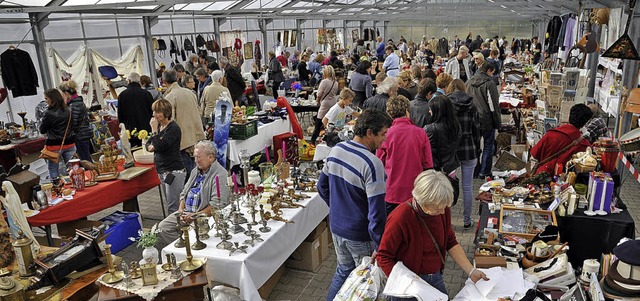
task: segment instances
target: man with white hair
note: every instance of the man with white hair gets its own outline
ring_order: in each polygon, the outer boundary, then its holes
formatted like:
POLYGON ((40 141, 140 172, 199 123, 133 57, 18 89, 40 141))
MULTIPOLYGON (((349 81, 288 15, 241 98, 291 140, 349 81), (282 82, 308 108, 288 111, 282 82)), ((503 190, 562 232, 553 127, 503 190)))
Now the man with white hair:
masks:
POLYGON ((380 83, 376 89, 377 94, 374 96, 369 98, 365 101, 363 105, 363 109, 373 108, 381 111, 386 113, 386 108, 387 102, 391 96, 397 95, 398 88, 398 84, 395 78, 391 77, 387 77, 381 84, 380 83))
POLYGON ((445 69, 445 73, 449 74, 455 79, 460 79, 466 82, 473 75, 470 69, 468 60, 469 54, 469 49, 465 46, 460 46, 458 53, 456 57, 449 60, 447 64, 445 69))
POLYGON ((211 75, 212 83, 204 89, 202 96, 202 104, 200 109, 201 117, 206 118, 210 118, 213 111, 215 111, 216 104, 222 93, 222 92, 226 92, 230 97, 230 93, 228 88, 222 85, 223 77, 223 72, 220 70, 215 70, 211 75))
POLYGON ((236 101, 243 103, 243 94, 246 88, 246 84, 241 74, 240 70, 231 64, 226 57, 220 57, 219 62, 220 67, 224 72, 224 76, 227 82, 227 87, 229 91, 232 102, 234 105, 236 101))
POLYGON ((177 220, 175 215, 178 214, 183 222, 189 223, 194 219, 196 215, 203 214, 211 217, 212 212, 226 206, 229 202, 229 188, 225 185, 220 185, 219 189, 220 193, 219 199, 217 193, 216 178, 226 181, 227 175, 225 168, 220 165, 216 159, 216 149, 210 141, 200 141, 195 146, 194 155, 196 167, 191 172, 180 195, 180 201, 178 211, 166 217, 159 225, 161 242, 165 246, 179 237, 180 233, 177 226, 177 220))
MULTIPOLYGON (((152 111, 151 106, 154 100, 150 92, 142 88, 140 82, 141 76, 135 72, 131 72, 127 78, 128 82, 127 88, 118 95, 118 121, 124 124, 127 130, 132 131, 136 129, 139 131, 144 129, 151 133, 151 129, 149 122, 152 116, 152 111)), ((141 141, 136 137, 132 137, 130 140, 132 146, 137 146, 141 145, 141 141)))

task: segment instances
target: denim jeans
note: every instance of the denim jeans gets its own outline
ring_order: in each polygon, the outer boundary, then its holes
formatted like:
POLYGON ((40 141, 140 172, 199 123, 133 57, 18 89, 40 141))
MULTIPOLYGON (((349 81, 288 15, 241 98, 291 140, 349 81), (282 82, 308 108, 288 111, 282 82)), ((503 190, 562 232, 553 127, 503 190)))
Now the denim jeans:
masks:
POLYGON ((357 266, 361 264, 362 258, 366 256, 371 256, 375 249, 375 245, 373 241, 355 241, 344 238, 332 233, 332 236, 337 258, 337 268, 329 288, 329 292, 326 300, 329 301, 333 300, 349 275, 357 266))
POLYGON ((473 173, 478 160, 472 159, 470 160, 462 160, 461 163, 462 180, 463 202, 463 220, 465 225, 471 223, 471 213, 473 201, 473 173))
POLYGON ((168 214, 178 211, 180 202, 180 193, 182 192, 186 178, 186 172, 182 170, 178 171, 172 171, 171 173, 175 176, 173 180, 170 184, 165 183, 165 178, 169 172, 159 174, 159 178, 161 182, 161 189, 163 189, 166 198, 168 214))
MULTIPOLYGON (((442 274, 438 272, 434 274, 420 274, 419 276, 428 283, 435 288, 445 294, 448 294, 446 288, 442 274)), ((391 297, 391 301, 410 300, 417 300, 414 298, 407 298, 391 297)))
POLYGON ((480 174, 483 176, 491 175, 492 166, 494 149, 496 130, 493 129, 489 130, 482 130, 483 143, 483 147, 481 163, 481 167, 480 174))
POLYGON ((91 141, 89 140, 77 140, 75 144, 76 144, 76 151, 78 155, 81 160, 86 160, 90 162, 93 162, 91 156, 91 141))
MULTIPOLYGON (((76 152, 76 146, 74 145, 73 147, 59 151, 58 150, 59 156, 59 160, 62 159, 61 161, 66 165, 71 158, 76 152)), ((59 178, 59 166, 60 160, 57 164, 49 160, 46 160, 48 167, 50 180, 53 181, 59 178)))

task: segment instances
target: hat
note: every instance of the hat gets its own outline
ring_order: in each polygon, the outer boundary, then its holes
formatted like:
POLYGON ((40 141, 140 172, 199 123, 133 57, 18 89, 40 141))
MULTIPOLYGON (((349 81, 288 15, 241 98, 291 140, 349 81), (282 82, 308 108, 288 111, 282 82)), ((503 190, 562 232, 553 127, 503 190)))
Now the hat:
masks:
POLYGON ((165 67, 167 66, 163 63, 161 63, 160 62, 159 67, 165 67))
POLYGON ((4 88, 0 88, 0 105, 5 100, 8 94, 8 93, 7 89, 3 87, 4 88))
POLYGON ((640 286, 640 266, 632 266, 620 261, 621 260, 616 260, 611 266, 607 275, 614 280, 622 282, 626 284, 640 286))
POLYGON ((621 244, 620 244, 613 249, 613 252, 618 259, 623 262, 633 266, 640 266, 640 256, 637 255, 640 254, 640 240, 629 240, 621 244))

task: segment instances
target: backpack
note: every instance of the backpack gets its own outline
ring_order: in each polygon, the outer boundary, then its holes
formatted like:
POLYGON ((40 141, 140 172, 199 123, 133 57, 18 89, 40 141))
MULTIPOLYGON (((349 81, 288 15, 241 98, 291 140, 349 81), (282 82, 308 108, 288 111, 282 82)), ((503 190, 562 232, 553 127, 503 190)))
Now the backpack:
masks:
POLYGON ((195 40, 196 42, 196 47, 198 47, 199 48, 204 46, 206 42, 205 41, 204 37, 202 35, 198 35, 195 40))
POLYGON ((173 53, 177 53, 176 43, 175 43, 173 39, 170 39, 170 55, 175 54, 173 53))
POLYGON ((194 49, 193 43, 188 38, 184 40, 184 44, 183 47, 185 51, 188 51, 195 52, 194 49))
MULTIPOLYGON (((167 48, 166 42, 162 39, 158 39, 156 40, 158 45, 157 50, 156 48, 159 57, 163 57, 165 56, 165 52, 167 48)), ((155 45, 154 46, 155 48, 155 45)))

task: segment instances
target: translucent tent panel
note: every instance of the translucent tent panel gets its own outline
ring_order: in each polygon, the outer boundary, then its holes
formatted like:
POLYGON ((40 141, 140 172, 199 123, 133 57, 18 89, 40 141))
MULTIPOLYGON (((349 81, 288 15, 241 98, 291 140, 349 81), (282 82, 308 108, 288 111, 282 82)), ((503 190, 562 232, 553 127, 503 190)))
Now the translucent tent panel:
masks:
POLYGON ((204 9, 204 11, 215 11, 228 9, 233 6, 242 1, 243 0, 238 0, 236 1, 217 1, 215 2, 210 6, 204 9))
POLYGON ((321 6, 322 4, 323 3, 312 2, 300 1, 291 6, 294 7, 308 7, 321 6))
POLYGON ((143 23, 141 19, 133 19, 125 18, 127 19, 119 18, 117 20, 119 31, 120 36, 135 35, 144 35, 143 23))
POLYGON ((160 18, 159 17, 158 22, 155 26, 151 27, 152 35, 163 35, 170 34, 172 33, 171 26, 171 20, 167 18, 160 18))
POLYGON ((258 20, 254 19, 247 19, 247 29, 250 30, 259 30, 259 27, 258 20))
POLYGON ((214 31, 213 20, 211 19, 195 19, 196 29, 197 32, 212 32, 214 31))
POLYGON ((262 7, 263 8, 277 8, 285 5, 291 1, 289 0, 255 0, 255 1, 243 7, 245 9, 257 9, 262 7))
POLYGON ((232 29, 231 27, 231 23, 227 20, 221 20, 219 23, 219 30, 222 31, 228 31, 232 29))
POLYGON ((96 4, 102 4, 117 3, 132 2, 129 0, 101 0, 96 4))
POLYGON ((246 30, 246 20, 244 19, 232 19, 231 22, 231 28, 234 30, 246 30))
POLYGON ((85 31, 85 35, 90 38, 95 37, 102 37, 106 35, 116 35, 116 24, 115 19, 108 20, 104 19, 95 20, 90 19, 86 20, 83 20, 85 31))
POLYGON ((327 27, 331 28, 332 27, 342 27, 343 25, 343 20, 331 20, 327 23, 327 27))
POLYGON ((100 0, 67 0, 66 2, 61 5, 64 6, 70 6, 87 5, 91 5, 95 4, 100 0))
POLYGON ((88 47, 104 56, 105 57, 111 59, 117 59, 122 55, 120 51, 121 51, 118 40, 116 39, 106 39, 104 40, 88 40, 87 43, 88 47))
POLYGON ((52 0, 6 0, 2 3, 4 4, 7 3, 11 3, 22 6, 44 6, 50 2, 52 0))
POLYGON ((342 9, 321 9, 317 12, 324 13, 326 13, 337 12, 341 10, 342 9))
MULTIPOLYGON (((10 18, 11 19, 23 19, 27 20, 29 19, 29 15, 25 13, 8 13, 4 14, 0 14, 0 19, 10 18)), ((2 4, 4 5, 5 3, 3 2, 2 4)))
POLYGON ((194 33, 195 31, 193 24, 193 19, 189 18, 176 18, 174 19, 173 20, 173 25, 174 33, 178 34, 181 33, 194 33))
POLYGON ((293 14, 308 13, 312 11, 313 10, 305 9, 299 9, 297 10, 284 10, 280 12, 283 14, 293 14))
POLYGON ((191 3, 181 9, 184 10, 189 10, 198 11, 202 10, 211 5, 212 5, 212 2, 207 2, 203 3, 191 3))
POLYGON ((62 20, 58 21, 50 21, 48 26, 44 28, 44 34, 47 39, 65 39, 74 38, 78 39, 82 38, 82 27, 79 20, 62 20))
POLYGON ((136 6, 135 9, 149 10, 153 10, 157 8, 158 6, 156 5, 152 5, 154 6, 136 6))
POLYGON ((0 30, 0 41, 21 41, 25 36, 25 40, 31 40, 33 37, 30 31, 31 27, 30 27, 29 23, 12 23, 8 24, 2 24, 2 30, 0 30))

